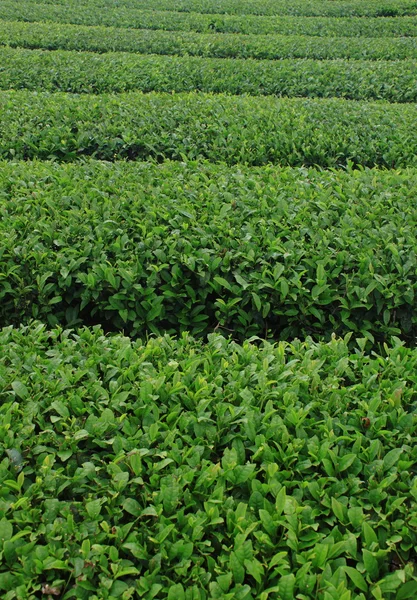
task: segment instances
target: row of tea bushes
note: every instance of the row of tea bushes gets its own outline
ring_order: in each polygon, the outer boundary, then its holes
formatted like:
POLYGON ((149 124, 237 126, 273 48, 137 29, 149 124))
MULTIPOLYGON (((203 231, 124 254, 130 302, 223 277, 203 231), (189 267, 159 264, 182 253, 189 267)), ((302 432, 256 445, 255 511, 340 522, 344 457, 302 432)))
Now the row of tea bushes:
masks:
POLYGON ((335 59, 400 60, 417 58, 417 38, 410 37, 396 38, 366 38, 297 36, 287 35, 248 35, 162 31, 126 29, 111 27, 92 27, 75 25, 48 23, 31 23, 0 21, 0 45, 27 48, 42 48, 48 50, 68 50, 100 52, 120 51, 145 54, 180 55, 225 58, 279 59, 288 58, 335 59))
POLYGON ((386 17, 382 19, 377 17, 319 17, 269 16, 218 14, 187 13, 183 12, 146 10, 108 5, 105 11, 98 11, 96 5, 84 4, 35 4, 27 0, 16 2, 12 0, 2 0, 0 7, 0 18, 10 21, 18 20, 28 22, 52 22, 94 26, 98 25, 114 27, 145 29, 230 33, 302 35, 319 36, 335 36, 354 37, 359 36, 376 37, 417 36, 417 19, 413 17, 386 17))
MULTIPOLYGON (((417 15, 417 6, 415 0, 333 0, 329 1, 317 0, 294 0, 290 3, 286 0, 263 0, 256 2, 252 0, 153 0, 151 9, 148 0, 118 0, 118 6, 167 11, 190 12, 213 14, 269 15, 320 16, 343 17, 349 16, 368 17, 391 17, 413 15, 417 15)), ((109 6, 114 6, 114 0, 48 0, 42 0, 46 4, 62 4, 76 7, 85 4, 106 9, 109 6)), ((36 5, 38 0, 33 0, 32 4, 36 5)))
POLYGON ((243 95, 272 95, 288 97, 339 97, 354 100, 382 100, 401 103, 417 101, 417 91, 416 82, 417 62, 405 61, 397 62, 345 61, 323 61, 303 60, 263 61, 227 59, 215 59, 110 53, 104 55, 67 51, 20 50, 0 48, 0 61, 2 65, 0 88, 7 90, 14 89, 42 90, 51 92, 94 93, 137 91, 180 92, 197 91, 243 95))
POLYGON ((133 334, 187 331, 202 336, 215 329, 242 338, 252 335, 290 338, 311 334, 318 338, 353 331, 376 342, 394 333, 411 342, 416 334, 415 300, 417 289, 416 250, 417 211, 414 201, 417 191, 417 171, 379 171, 321 172, 303 169, 224 167, 197 162, 189 164, 103 163, 92 161, 77 164, 5 163, 1 165, 0 233, 2 241, 0 264, 0 323, 19 323, 35 316, 53 325, 59 322, 75 325, 96 322, 111 329, 133 334))
POLYGON ((401 167, 417 164, 417 106, 413 104, 398 104, 355 102, 339 99, 279 99, 271 97, 251 97, 212 95, 193 92, 188 94, 138 93, 92 96, 24 91, 0 92, 0 158, 55 158, 69 162, 88 155, 107 160, 128 159, 184 160, 205 159, 232 164, 244 163, 254 165, 273 163, 292 166, 315 165, 329 168, 346 165, 350 162, 365 166, 401 167))

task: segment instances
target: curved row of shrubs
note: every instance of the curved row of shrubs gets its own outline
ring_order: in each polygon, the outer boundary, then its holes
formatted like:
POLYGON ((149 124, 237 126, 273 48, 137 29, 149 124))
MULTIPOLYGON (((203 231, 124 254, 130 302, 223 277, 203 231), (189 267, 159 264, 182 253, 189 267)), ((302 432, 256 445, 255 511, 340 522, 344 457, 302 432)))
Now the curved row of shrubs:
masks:
POLYGON ((48 50, 68 50, 100 52, 120 51, 145 54, 176 55, 227 58, 279 59, 290 58, 335 59, 339 58, 377 60, 397 60, 417 58, 417 42, 415 38, 373 38, 325 37, 282 35, 251 35, 141 30, 110 27, 92 27, 75 25, 48 23, 28 23, 0 21, 0 45, 28 48, 42 48, 48 50))
POLYGON ((209 95, 195 92, 187 94, 137 93, 93 96, 23 91, 0 92, 0 158, 44 159, 53 158, 70 162, 87 155, 106 160, 127 159, 131 160, 204 159, 231 164, 243 163, 257 165, 272 163, 291 166, 314 165, 328 168, 346 165, 350 162, 365 166, 397 167, 417 165, 417 106, 413 104, 399 104, 356 102, 338 99, 279 99, 271 97, 252 97, 209 95))
MULTIPOLYGON (((141 8, 151 10, 190 12, 213 14, 269 15, 320 16, 342 17, 349 16, 367 17, 371 16, 384 17, 391 17, 411 15, 417 15, 417 6, 415 0, 334 0, 330 1, 314 0, 295 0, 290 3, 286 0, 264 0, 255 3, 251 0, 153 0, 151 8, 148 0, 119 0, 118 6, 125 7, 141 8)), ((64 4, 76 7, 85 4, 98 7, 114 6, 114 0, 90 0, 82 2, 75 0, 42 0, 46 4, 64 4)), ((34 0, 35 5, 38 0, 34 0)))
POLYGON ((92 161, 78 164, 6 163, 1 169, 0 235, 3 243, 0 264, 0 324, 19 323, 33 317, 54 324, 102 323, 107 328, 133 334, 187 331, 200 336, 216 329, 239 338, 255 335, 286 339, 310 334, 320 339, 334 332, 342 334, 352 331, 376 342, 394 334, 412 342, 416 335, 417 320, 414 308, 417 289, 416 242, 417 212, 413 201, 417 191, 417 172, 322 172, 294 169, 227 167, 196 163, 169 163, 161 165, 122 163, 111 164, 92 161))
POLYGON ((0 89, 22 89, 94 94, 132 91, 153 92, 185 92, 199 90, 204 92, 223 93, 238 95, 273 95, 287 97, 345 98, 355 100, 382 100, 402 103, 417 102, 417 91, 415 75, 417 71, 417 61, 386 62, 356 61, 323 61, 303 60, 263 61, 227 59, 216 59, 109 53, 105 55, 67 51, 20 50, 0 48, 0 61, 2 65, 0 89))
POLYGON ((17 3, 13 0, 2 0, 0 7, 0 18, 10 21, 66 23, 93 26, 97 25, 128 28, 179 31, 193 31, 209 33, 280 34, 286 35, 339 36, 342 30, 344 37, 366 36, 371 37, 417 36, 417 20, 413 17, 386 17, 382 19, 377 17, 317 17, 313 18, 300 16, 260 16, 248 15, 188 13, 187 12, 146 10, 107 5, 105 10, 97 10, 96 5, 84 4, 35 4, 27 0, 22 0, 17 3))

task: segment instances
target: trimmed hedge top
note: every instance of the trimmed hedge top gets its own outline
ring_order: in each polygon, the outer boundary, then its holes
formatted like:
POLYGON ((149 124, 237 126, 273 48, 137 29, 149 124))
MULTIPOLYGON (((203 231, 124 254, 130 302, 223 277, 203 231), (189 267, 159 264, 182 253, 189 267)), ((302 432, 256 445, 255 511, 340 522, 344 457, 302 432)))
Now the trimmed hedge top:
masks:
POLYGON ((16 2, 12 0, 2 0, 0 7, 0 18, 10 21, 71 23, 81 25, 99 25, 114 27, 145 29, 232 33, 273 34, 323 36, 340 36, 341 31, 347 37, 363 36, 374 37, 417 36, 417 22, 415 17, 386 17, 382 19, 377 17, 317 17, 313 18, 298 16, 266 16, 219 14, 214 15, 190 12, 143 10, 118 6, 106 6, 106 11, 98 10, 94 4, 35 4, 27 0, 16 2))
MULTIPOLYGON (((285 0, 264 0, 256 2, 252 0, 153 0, 151 9, 149 5, 149 0, 118 0, 118 4, 122 7, 144 8, 148 10, 155 10, 204 13, 213 14, 242 14, 265 15, 330 16, 334 17, 343 16, 369 16, 388 17, 410 15, 417 15, 417 6, 415 0, 334 0, 330 1, 316 0, 293 0, 289 2, 285 0)), ((75 8, 84 2, 77 0, 42 0, 46 4, 62 4, 71 5, 75 8)), ((83 4, 89 4, 98 8, 114 5, 114 0, 88 0, 83 4)))
POLYGON ((58 93, 52 94, 21 91, 15 92, 0 92, 0 158, 44 159, 53 158, 68 161, 91 155, 98 159, 181 160, 206 159, 232 164, 243 163, 254 165, 273 163, 292 166, 313 165, 332 168, 345 165, 382 166, 392 168, 417 164, 417 106, 366 102, 350 102, 338 99, 320 100, 282 99, 262 97, 235 97, 197 93, 182 94, 138 93, 84 97, 58 93))
POLYGON ((416 334, 415 296, 417 291, 416 244, 417 211, 413 200, 417 194, 417 176, 415 170, 402 173, 373 171, 329 172, 301 169, 225 167, 199 163, 168 163, 161 165, 123 163, 107 164, 93 161, 83 164, 2 163, 0 171, 0 232, 2 243, 0 262, 0 314, 3 325, 34 317, 73 324, 97 322, 136 335, 151 332, 187 330, 202 336, 216 328, 241 338, 250 335, 290 337, 311 334, 320 337, 336 332, 356 331, 374 341, 396 333, 411 342, 416 334))
POLYGON ((405 600, 417 595, 412 565, 417 538, 417 467, 415 393, 417 353, 396 343, 385 349, 386 356, 364 356, 362 339, 353 353, 344 341, 334 339, 328 344, 301 343, 255 346, 247 342, 240 346, 214 334, 203 346, 185 335, 176 342, 167 336, 143 344, 118 336, 105 338, 99 329, 79 331, 77 335, 59 329, 49 332, 41 325, 15 330, 8 328, 0 332, 0 448, 5 455, 0 465, 0 589, 3 600, 38 597, 41 591, 53 589, 64 600, 93 598, 163 598, 169 600, 254 600, 310 598, 320 593, 324 598, 405 600))
POLYGON ((24 88, 29 90, 62 91, 74 93, 124 92, 138 90, 145 92, 179 92, 200 90, 204 92, 217 92, 240 95, 274 95, 286 97, 339 97, 358 100, 381 100, 405 103, 417 101, 417 88, 415 84, 417 61, 385 62, 337 60, 333 61, 293 60, 269 61, 180 57, 110 53, 99 55, 87 52, 28 50, 0 48, 0 61, 3 66, 0 81, 0 89, 24 88))
POLYGON ((124 51, 133 53, 194 56, 218 58, 237 58, 272 59, 293 58, 332 59, 342 58, 376 60, 397 60, 417 58, 417 41, 414 37, 391 38, 337 37, 314 37, 307 35, 251 35, 183 32, 126 29, 111 27, 91 27, 75 25, 48 23, 28 23, 0 21, 0 45, 33 49, 90 51, 104 53, 115 51, 124 51))

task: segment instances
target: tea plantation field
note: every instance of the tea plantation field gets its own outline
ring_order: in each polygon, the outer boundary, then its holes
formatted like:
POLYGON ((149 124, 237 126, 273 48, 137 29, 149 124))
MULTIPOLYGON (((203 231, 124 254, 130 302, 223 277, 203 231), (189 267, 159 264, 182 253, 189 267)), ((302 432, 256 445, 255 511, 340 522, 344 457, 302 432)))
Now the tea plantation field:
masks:
POLYGON ((407 0, 0 0, 0 600, 414 600, 417 596, 417 1, 407 0))

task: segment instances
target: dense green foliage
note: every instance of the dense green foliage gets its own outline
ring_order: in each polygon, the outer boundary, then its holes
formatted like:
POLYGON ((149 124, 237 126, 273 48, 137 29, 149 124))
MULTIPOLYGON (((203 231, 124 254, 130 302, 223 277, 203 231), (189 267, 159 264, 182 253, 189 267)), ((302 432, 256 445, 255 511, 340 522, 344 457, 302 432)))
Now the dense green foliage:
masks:
POLYGON ((415 336, 417 321, 414 306, 417 289, 416 256, 417 209, 413 201, 417 193, 416 171, 376 173, 372 171, 341 173, 269 168, 247 169, 197 164, 103 164, 93 162, 77 165, 3 163, 1 170, 0 234, 2 242, 0 293, 1 324, 17 323, 31 317, 71 324, 98 322, 137 336, 146 330, 156 332, 185 330, 201 335, 216 328, 241 338, 252 334, 284 338, 312 334, 319 337, 351 330, 372 339, 395 333, 409 338, 415 336))
POLYGON ((0 61, 2 65, 0 89, 20 89, 90 93, 141 91, 176 92, 199 91, 231 94, 272 95, 291 97, 342 97, 355 100, 384 100, 403 103, 417 101, 417 88, 416 84, 417 62, 406 61, 396 62, 348 61, 344 60, 330 61, 295 60, 267 61, 224 59, 206 59, 186 57, 163 57, 151 55, 135 55, 120 53, 108 53, 104 55, 68 51, 18 50, 0 48, 0 61))
MULTIPOLYGON (((313 0, 265 0, 258 2, 251 0, 152 0, 152 8, 149 7, 149 0, 118 0, 118 6, 140 8, 152 10, 205 13, 210 14, 232 14, 318 16, 331 16, 335 17, 356 16, 362 17, 367 16, 387 17, 411 15, 417 15, 417 5, 416 0, 333 0, 329 1, 313 0)), ((63 4, 75 7, 85 4, 105 9, 109 6, 114 6, 114 0, 70 0, 42 0, 46 4, 63 4)), ((32 3, 36 5, 36 0, 32 3)))
POLYGON ((141 30, 106 27, 93 27, 47 23, 29 23, 0 21, 0 45, 8 45, 14 47, 75 50, 79 51, 83 50, 97 52, 123 51, 150 54, 182 55, 225 58, 247 58, 266 59, 299 58, 330 59, 341 58, 379 60, 398 60, 412 58, 417 58, 417 38, 351 38, 300 36, 247 35, 227 34, 141 30))
POLYGON ((130 94, 90 96, 22 92, 0 92, 0 158, 56 158, 67 161, 90 155, 100 159, 172 159, 176 160, 204 158, 231 164, 243 163, 255 165, 274 163, 291 166, 312 165, 331 167, 346 165, 349 161, 366 166, 400 167, 417 164, 417 106, 379 103, 362 103, 336 99, 316 100, 215 96, 194 93, 186 94, 130 94))
POLYGON ((410 600, 417 598, 417 203, 417 0, 42 0, 0 0, 0 599, 5 600, 410 600))
POLYGON ((266 16, 217 14, 213 15, 207 14, 133 9, 117 6, 106 6, 106 11, 97 11, 96 6, 87 4, 81 5, 34 4, 29 1, 2 0, 0 7, 0 18, 11 21, 71 23, 81 25, 166 30, 255 34, 277 34, 323 36, 339 36, 342 31, 344 37, 366 36, 371 37, 417 36, 417 17, 369 17, 365 19, 361 17, 320 17, 266 16))
POLYGON ((106 339, 99 330, 82 330, 75 336, 58 329, 51 332, 35 325, 28 329, 4 329, 0 334, 0 447, 5 456, 0 464, 0 549, 1 553, 0 586, 3 600, 36 598, 52 589, 62 600, 93 598, 139 598, 253 600, 308 598, 401 600, 415 598, 417 590, 411 563, 417 541, 417 468, 415 395, 417 352, 397 344, 386 348, 386 356, 365 356, 361 339, 353 353, 342 340, 316 345, 310 341, 256 347, 247 342, 240 346, 214 334, 204 347, 185 335, 176 342, 166 336, 143 344, 118 336, 106 339))

